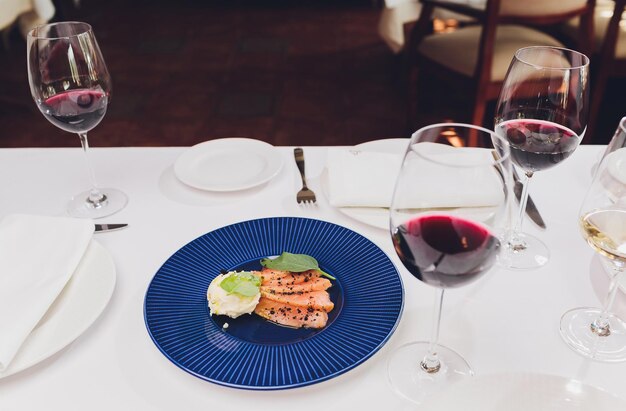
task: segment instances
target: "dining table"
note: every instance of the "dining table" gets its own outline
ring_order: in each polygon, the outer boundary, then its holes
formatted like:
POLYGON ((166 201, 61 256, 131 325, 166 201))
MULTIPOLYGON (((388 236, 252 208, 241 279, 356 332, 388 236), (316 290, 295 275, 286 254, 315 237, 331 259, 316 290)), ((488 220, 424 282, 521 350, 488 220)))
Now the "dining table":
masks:
MULTIPOLYGON (((348 211, 331 206, 327 197, 327 158, 330 146, 304 146, 307 182, 318 198, 315 204, 298 204, 295 197, 302 184, 293 155, 294 146, 274 147, 283 163, 276 175, 262 184, 241 190, 216 192, 189 187, 178 179, 173 165, 190 147, 93 147, 90 156, 100 185, 122 189, 130 199, 124 210, 95 222, 129 224, 123 229, 93 234, 93 239, 111 255, 115 269, 115 286, 109 301, 98 318, 75 339, 51 355, 14 374, 0 378, 0 410, 123 410, 206 410, 221 407, 230 410, 344 410, 354 408, 394 410, 427 409, 397 395, 387 378, 387 360, 394 349, 410 341, 430 339, 436 290, 416 279, 404 268, 394 249, 389 231, 354 218, 348 211), (403 286, 403 308, 396 327, 380 347, 355 366, 323 380, 301 386, 262 390, 225 386, 195 376, 170 361, 154 343, 146 326, 144 314, 146 293, 155 275, 172 254, 198 237, 238 222, 273 217, 294 217, 326 221, 360 234, 385 253, 398 271, 403 286)), ((564 162, 535 176, 529 192, 548 226, 543 230, 527 219, 524 230, 542 239, 551 252, 549 262, 537 270, 510 270, 496 264, 488 274, 472 284, 446 291, 439 341, 462 355, 473 368, 476 379, 492 376, 500 380, 512 375, 548 375, 590 386, 626 401, 626 363, 601 363, 581 357, 563 342, 559 333, 559 320, 567 310, 582 306, 602 306, 610 282, 598 258, 579 233, 578 211, 605 146, 583 144, 564 162)), ((0 148, 0 217, 16 213, 63 217, 68 198, 89 186, 90 180, 84 169, 82 150, 78 147, 59 148, 0 148)), ((612 310, 626 319, 626 282, 622 284, 612 310)), ((225 174, 238 165, 235 158, 232 165, 223 167, 225 174)), ((325 350, 350 349, 330 346, 325 350)))

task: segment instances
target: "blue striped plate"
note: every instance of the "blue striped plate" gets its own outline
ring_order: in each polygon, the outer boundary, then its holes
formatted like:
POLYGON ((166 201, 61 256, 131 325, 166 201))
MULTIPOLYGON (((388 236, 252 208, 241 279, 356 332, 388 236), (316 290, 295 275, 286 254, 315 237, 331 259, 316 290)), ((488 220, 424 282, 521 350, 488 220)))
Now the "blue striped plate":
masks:
POLYGON ((299 387, 330 379, 361 364, 385 344, 398 325, 403 305, 403 287, 398 271, 385 253, 368 239, 346 228, 319 220, 291 217, 275 217, 241 222, 212 231, 190 242, 173 254, 156 273, 147 290, 144 305, 144 317, 149 334, 162 353, 177 366, 198 377, 225 386, 258 390, 272 390, 299 387), (335 307, 330 313, 327 326, 321 330, 297 329, 279 326, 252 314, 233 319, 210 315, 206 298, 207 285, 223 270, 246 269, 260 269, 259 259, 279 255, 284 251, 311 255, 317 259, 321 268, 336 278, 329 292, 335 307), (224 321, 228 323, 228 328, 223 328, 224 321))

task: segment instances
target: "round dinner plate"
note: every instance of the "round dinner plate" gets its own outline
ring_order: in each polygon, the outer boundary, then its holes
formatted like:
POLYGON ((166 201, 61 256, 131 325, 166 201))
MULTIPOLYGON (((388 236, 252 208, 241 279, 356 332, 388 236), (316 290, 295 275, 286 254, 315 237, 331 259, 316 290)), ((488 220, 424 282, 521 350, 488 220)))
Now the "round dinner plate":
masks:
POLYGON ((327 380, 358 366, 382 347, 396 329, 403 308, 403 287, 398 271, 385 253, 368 239, 344 227, 318 220, 293 217, 277 217, 246 221, 220 228, 197 238, 176 251, 158 270, 147 289, 144 305, 144 313, 147 330, 159 350, 175 365, 204 380, 231 387, 258 390, 272 390, 299 387, 327 380), (260 258, 278 256, 284 251, 313 256, 323 270, 336 278, 328 292, 336 307, 330 312, 327 325, 321 329, 298 329, 280 326, 263 319, 255 314, 244 315, 234 319, 222 316, 210 316, 206 294, 210 282, 223 270, 260 270, 260 258))
POLYGON ((610 411, 626 409, 626 401, 607 392, 573 379, 552 375, 532 373, 504 373, 486 375, 473 377, 454 384, 429 398, 422 404, 423 408, 432 411, 462 410, 467 411, 529 411, 610 411))
MULTIPOLYGON (((338 207, 337 210, 349 217, 370 226, 386 230, 389 230, 389 209, 380 207, 338 207)), ((387 153, 392 154, 403 154, 407 147, 410 139, 406 138, 391 138, 366 142, 355 146, 355 149, 363 151, 387 153)), ((326 198, 328 198, 328 171, 326 167, 322 174, 322 185, 326 198)))
POLYGON ((116 272, 113 260, 109 252, 96 241, 92 241, 76 270, 60 294, 33 331, 29 335, 12 361, 4 372, 0 372, 0 378, 6 377, 39 363, 59 351, 77 338, 93 324, 107 305, 114 290, 116 281, 116 272))
POLYGON ((274 146, 259 140, 244 138, 225 138, 207 141, 193 146, 179 156, 174 165, 174 172, 177 178, 185 184, 198 189, 210 191, 225 192, 242 190, 254 187, 267 182, 278 174, 282 167, 282 158, 274 146))

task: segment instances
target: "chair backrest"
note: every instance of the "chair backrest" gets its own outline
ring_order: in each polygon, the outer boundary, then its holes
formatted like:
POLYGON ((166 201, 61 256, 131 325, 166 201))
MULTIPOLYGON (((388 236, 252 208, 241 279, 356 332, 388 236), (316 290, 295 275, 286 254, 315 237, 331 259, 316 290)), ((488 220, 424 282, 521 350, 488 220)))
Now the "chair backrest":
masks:
POLYGON ((576 37, 578 44, 572 47, 589 56, 592 49, 593 33, 593 13, 596 0, 485 0, 484 8, 477 7, 477 2, 471 0, 465 3, 442 0, 419 0, 423 3, 422 13, 412 32, 407 46, 409 67, 417 66, 419 59, 419 45, 425 37, 429 35, 429 25, 433 11, 436 7, 464 14, 473 17, 482 27, 478 44, 477 57, 472 78, 476 95, 473 122, 478 125, 483 122, 485 102, 498 96, 501 86, 501 80, 497 79, 492 80, 492 69, 496 47, 496 33, 499 26, 511 24, 534 27, 556 25, 575 17, 580 17, 579 33, 576 37))
POLYGON ((580 17, 579 31, 577 37, 578 44, 576 49, 584 54, 590 55, 593 45, 593 14, 596 0, 485 0, 484 8, 480 9, 470 2, 465 4, 443 0, 420 0, 423 5, 420 17, 411 34, 408 47, 409 50, 417 50, 417 46, 428 33, 428 26, 435 7, 465 14, 476 19, 483 27, 480 40, 478 54, 478 61, 475 71, 475 78, 482 84, 487 84, 490 80, 491 67, 497 27, 502 24, 517 24, 533 26, 553 25, 565 22, 574 17, 580 17))
POLYGON ((600 49, 598 59, 593 63, 592 72, 595 71, 589 119, 589 125, 583 143, 594 143, 596 133, 598 128, 601 107, 604 99, 608 78, 615 75, 622 76, 626 75, 626 60, 622 55, 616 56, 616 49, 620 35, 622 21, 624 10, 626 6, 626 0, 615 0, 614 8, 603 38, 600 49))
POLYGON ((533 26, 545 26, 563 23, 576 16, 580 17, 577 50, 586 55, 590 55, 593 45, 593 14, 596 0, 487 0, 480 43, 479 60, 476 70, 476 75, 481 83, 485 84, 489 78, 491 70, 491 63, 495 41, 497 26, 501 24, 517 24, 533 26))
POLYGON ((604 36, 604 38, 600 52, 601 56, 602 64, 610 64, 610 60, 615 58, 616 47, 619 39, 620 27, 624 18, 623 14, 626 6, 626 0, 615 0, 615 7, 604 36))
POLYGON ((586 7, 588 0, 500 0, 500 16, 541 16, 567 14, 574 12, 586 7))

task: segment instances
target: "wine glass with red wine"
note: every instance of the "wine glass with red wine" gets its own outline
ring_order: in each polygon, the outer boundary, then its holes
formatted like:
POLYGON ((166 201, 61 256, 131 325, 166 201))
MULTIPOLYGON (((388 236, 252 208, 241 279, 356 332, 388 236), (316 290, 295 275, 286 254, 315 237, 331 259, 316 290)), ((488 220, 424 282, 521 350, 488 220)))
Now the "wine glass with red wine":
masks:
POLYGON ((508 203, 510 187, 510 153, 508 143, 490 130, 466 124, 435 124, 421 129, 414 133, 409 143, 395 187, 390 210, 390 232, 395 250, 408 272, 423 283, 437 289, 437 296, 433 312, 433 324, 431 340, 405 344, 393 352, 388 362, 388 377, 395 390, 409 400, 419 403, 428 395, 459 380, 473 375, 472 369, 460 355, 439 343, 438 338, 444 290, 465 286, 477 280, 490 270, 497 261, 508 216, 508 203))
POLYGON ((626 361, 626 322, 611 310, 619 287, 620 279, 626 269, 626 167, 626 116, 621 121, 595 172, 594 177, 579 211, 579 225, 582 235, 590 247, 597 252, 601 262, 609 276, 609 287, 602 308, 588 307, 577 308, 570 310, 563 315, 560 324, 560 333, 563 339, 572 349, 585 357, 604 362, 619 362, 626 361))
POLYGON ((53 124, 63 130, 78 134, 85 155, 89 177, 91 181, 91 189, 81 193, 72 198, 67 209, 69 215, 77 217, 98 218, 110 215, 124 208, 127 203, 127 196, 119 190, 98 187, 89 157, 87 133, 100 123, 104 116, 111 98, 111 79, 91 26, 81 22, 59 22, 36 27, 28 33, 27 43, 28 76, 32 96, 42 114, 53 124))
POLYGON ((521 48, 516 52, 508 70, 496 107, 495 132, 510 142, 512 162, 523 171, 524 180, 519 200, 520 204, 518 216, 506 245, 508 251, 503 263, 513 269, 533 269, 546 264, 549 259, 549 249, 540 239, 521 231, 528 197, 529 183, 535 172, 546 170, 557 165, 570 156, 578 146, 586 131, 589 93, 589 59, 584 54, 568 49, 544 46, 521 48))

